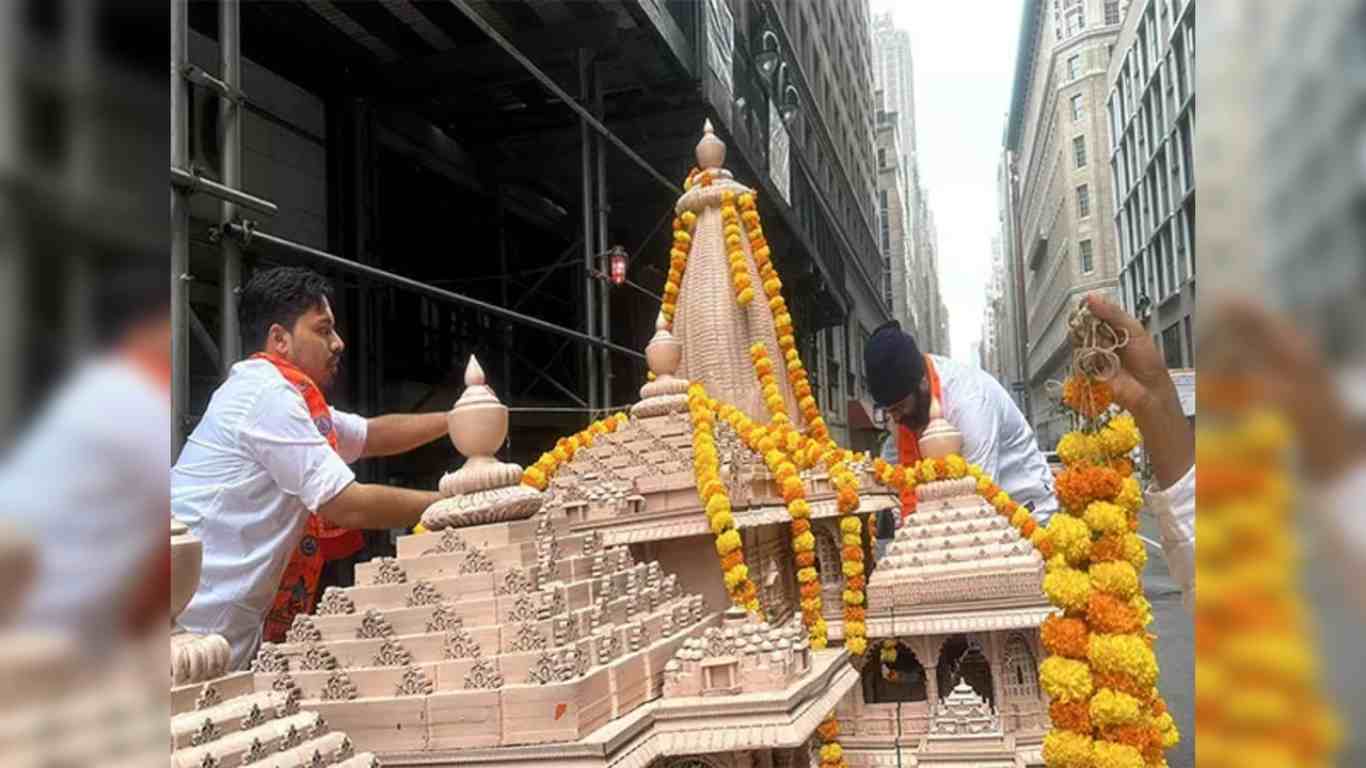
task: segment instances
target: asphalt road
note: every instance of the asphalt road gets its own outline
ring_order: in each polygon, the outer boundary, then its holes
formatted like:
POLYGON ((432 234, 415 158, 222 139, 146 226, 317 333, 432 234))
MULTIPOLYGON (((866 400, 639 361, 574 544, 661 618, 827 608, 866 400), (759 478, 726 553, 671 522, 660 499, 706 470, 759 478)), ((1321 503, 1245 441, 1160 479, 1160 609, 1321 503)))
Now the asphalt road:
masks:
MULTIPOLYGON (((1154 623, 1150 630, 1158 636, 1156 648, 1160 666, 1159 690, 1166 701, 1181 734, 1181 742, 1167 754, 1169 768, 1193 768, 1195 736, 1193 718, 1193 621, 1183 605, 1181 591, 1171 577, 1160 546, 1148 546, 1149 559, 1144 574, 1145 595, 1152 605, 1154 623)), ((1156 519, 1145 511, 1142 516, 1140 534, 1153 542, 1161 542, 1156 519)))

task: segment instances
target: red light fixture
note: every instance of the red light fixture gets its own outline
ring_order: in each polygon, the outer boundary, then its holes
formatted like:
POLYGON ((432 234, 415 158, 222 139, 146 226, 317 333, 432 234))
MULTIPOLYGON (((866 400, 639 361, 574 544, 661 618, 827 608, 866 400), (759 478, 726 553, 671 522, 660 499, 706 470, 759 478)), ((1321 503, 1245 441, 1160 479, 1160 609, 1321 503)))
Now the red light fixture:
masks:
POLYGON ((609 253, 609 270, 610 282, 614 285, 621 285, 625 283, 627 271, 627 255, 624 249, 619 246, 613 248, 609 253))

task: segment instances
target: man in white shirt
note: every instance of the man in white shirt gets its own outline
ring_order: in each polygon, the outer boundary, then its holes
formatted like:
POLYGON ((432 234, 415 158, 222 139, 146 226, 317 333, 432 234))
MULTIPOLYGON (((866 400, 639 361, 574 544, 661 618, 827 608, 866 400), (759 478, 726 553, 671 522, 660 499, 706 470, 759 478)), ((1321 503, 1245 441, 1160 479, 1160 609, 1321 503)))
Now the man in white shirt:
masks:
POLYGON ((222 634, 232 647, 232 668, 244 669, 261 641, 263 619, 270 609, 294 550, 311 555, 320 544, 303 534, 311 512, 327 523, 346 529, 410 527, 440 494, 357 482, 348 464, 360 458, 398 454, 427 443, 446 433, 445 413, 397 414, 369 419, 327 407, 319 394, 333 382, 344 349, 328 299, 332 288, 322 276, 301 268, 283 267, 256 273, 245 287, 240 304, 245 347, 256 354, 234 365, 184 447, 170 475, 171 514, 203 542, 203 567, 199 589, 177 622, 189 632, 222 634))
POLYGON ((1017 502, 1030 508, 1040 523, 1044 523, 1058 508, 1053 489, 1053 478, 1030 425, 1003 387, 985 371, 936 355, 922 355, 913 338, 894 321, 877 328, 864 349, 869 388, 881 423, 892 432, 883 443, 882 458, 892 464, 901 463, 906 450, 915 450, 912 445, 929 421, 931 401, 938 398, 944 417, 963 433, 963 458, 977 465, 1017 502))

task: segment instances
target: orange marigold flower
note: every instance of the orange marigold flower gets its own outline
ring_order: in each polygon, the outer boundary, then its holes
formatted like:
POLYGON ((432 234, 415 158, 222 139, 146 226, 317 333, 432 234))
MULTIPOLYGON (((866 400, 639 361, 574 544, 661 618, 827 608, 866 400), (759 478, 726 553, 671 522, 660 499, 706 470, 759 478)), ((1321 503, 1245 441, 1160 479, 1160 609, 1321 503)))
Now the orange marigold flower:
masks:
POLYGON ((1099 590, 1092 590, 1087 607, 1087 619, 1092 629, 1100 633, 1109 634, 1127 634, 1141 630, 1141 624, 1136 610, 1129 604, 1099 590))
POLYGON ((838 737, 839 733, 838 721, 832 718, 824 721, 817 729, 818 734, 824 742, 828 742, 832 741, 838 737))
POLYGON ((863 575, 858 575, 847 579, 846 584, 849 590, 856 591, 863 591, 866 585, 866 577, 863 575))
POLYGON ((841 552, 842 556, 845 561, 861 561, 863 558, 863 553, 861 549, 857 547, 843 547, 841 552))
POLYGON ((742 550, 736 550, 722 557, 721 562, 721 567, 723 572, 728 571, 736 566, 744 563, 744 558, 742 550))
POLYGON ((1112 460, 1110 465, 1113 470, 1119 474, 1121 478, 1130 477, 1133 473, 1133 465, 1131 461, 1126 458, 1121 457, 1112 460))
POLYGON ((797 519, 792 521, 791 526, 791 530, 794 537, 798 536, 811 530, 811 526, 809 520, 805 519, 797 519))
POLYGON ((1037 528, 1037 523, 1031 516, 1020 529, 1020 533, 1027 538, 1033 535, 1033 534, 1037 528))
POLYGON ((866 616, 865 608, 857 606, 847 606, 845 609, 845 616, 847 620, 860 621, 864 621, 866 616))
POLYGON ((1152 697, 1152 691, 1150 687, 1145 689, 1130 675, 1123 673, 1103 673, 1092 670, 1094 689, 1107 688, 1130 695, 1142 702, 1148 702, 1152 697))
POLYGON ((1114 535, 1106 535, 1092 543, 1091 560, 1099 562, 1125 560, 1123 540, 1114 535))
POLYGON ((795 557, 795 562, 798 568, 815 566, 815 553, 807 551, 809 552, 798 552, 795 557))
POLYGON ((800 592, 803 597, 810 598, 818 597, 820 594, 821 588, 818 580, 801 585, 800 592))
POLYGON ((1106 410, 1113 401, 1113 392, 1108 383, 1092 379, 1069 376, 1064 383, 1063 392, 1063 402, 1085 418, 1094 419, 1106 410))
POLYGON ((1091 733, 1091 726, 1089 708, 1089 701, 1063 702, 1059 701, 1050 704, 1050 716, 1053 724, 1060 729, 1088 735, 1091 733))
POLYGON ((1084 621, 1074 618, 1064 618, 1054 615, 1046 619, 1041 626, 1041 640, 1046 650, 1060 656, 1076 659, 1087 659, 1090 637, 1087 625, 1084 621))
POLYGON ((1062 472, 1056 479, 1056 490, 1058 498, 1064 507, 1070 511, 1083 511, 1090 502, 1098 500, 1111 500, 1121 492, 1122 479, 1117 471, 1109 467, 1086 466, 1088 467, 1071 467, 1062 472))
POLYGON ((1107 741, 1124 744, 1131 746, 1140 751, 1144 750, 1149 745, 1149 728, 1131 725, 1129 726, 1118 726, 1102 729, 1101 733, 1107 741))

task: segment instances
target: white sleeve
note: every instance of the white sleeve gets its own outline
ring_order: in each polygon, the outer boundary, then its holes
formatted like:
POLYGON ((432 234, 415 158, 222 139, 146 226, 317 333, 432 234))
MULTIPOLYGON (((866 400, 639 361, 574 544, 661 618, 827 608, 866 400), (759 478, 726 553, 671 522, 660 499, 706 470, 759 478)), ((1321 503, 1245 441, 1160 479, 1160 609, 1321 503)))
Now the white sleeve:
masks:
POLYGON ((333 423, 337 433, 338 440, 337 451, 347 464, 353 463, 361 458, 364 454, 368 433, 368 420, 358 415, 332 408, 333 423))
POLYGON ((283 492, 298 497, 310 511, 315 511, 340 493, 355 480, 355 475, 337 452, 333 450, 310 417, 303 399, 287 384, 263 392, 247 425, 241 432, 244 446, 264 467, 283 492))
POLYGON ((1147 502, 1157 518, 1161 532, 1163 550, 1172 578, 1182 589, 1184 602, 1188 610, 1193 610, 1195 591, 1195 538, 1196 488, 1195 469, 1193 465, 1184 476, 1165 491, 1152 488, 1147 494, 1147 502))
POLYGON ((979 387, 966 401, 955 405, 956 425, 964 436, 963 455, 968 463, 978 465, 986 475, 999 481, 1000 424, 998 403, 979 387))
POLYGON ((893 430, 887 433, 884 438, 880 450, 880 455, 883 460, 890 464, 895 465, 899 464, 898 435, 899 427, 893 425, 893 430))

